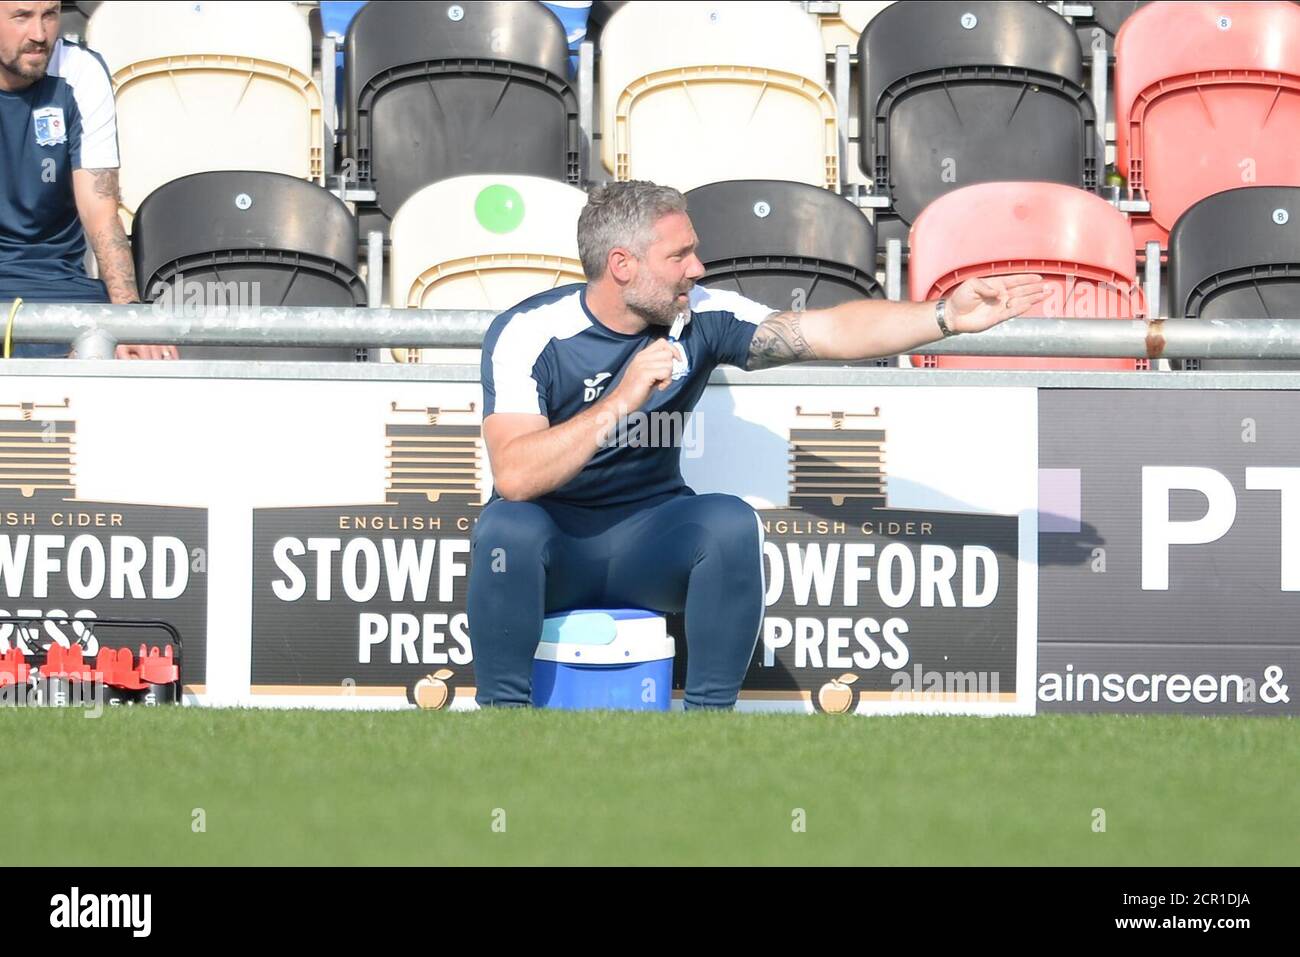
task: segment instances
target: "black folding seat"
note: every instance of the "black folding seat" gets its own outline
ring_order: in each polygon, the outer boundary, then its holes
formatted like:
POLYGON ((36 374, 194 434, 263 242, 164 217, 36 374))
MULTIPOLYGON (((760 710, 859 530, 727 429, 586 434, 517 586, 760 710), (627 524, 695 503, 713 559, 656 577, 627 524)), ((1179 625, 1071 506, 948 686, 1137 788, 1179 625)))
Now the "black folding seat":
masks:
POLYGON ((699 253, 707 271, 700 282, 711 288, 729 289, 778 310, 827 308, 853 299, 884 297, 874 275, 876 240, 873 226, 853 203, 827 190, 807 184, 772 180, 740 180, 711 183, 687 192, 688 211, 700 241, 699 253))
MULTIPOLYGON (((1231 189, 1208 196, 1193 205, 1178 219, 1169 235, 1169 321, 1179 318, 1226 320, 1261 318, 1300 321, 1300 186, 1255 186, 1231 189)), ((1184 360, 1185 370, 1297 370, 1300 360, 1267 359, 1251 360, 1184 360)))
MULTIPOLYGON (((707 271, 700 283, 710 288, 730 290, 777 310, 828 308, 858 298, 884 299, 884 293, 875 277, 876 240, 873 226, 853 203, 825 189, 802 183, 772 180, 734 180, 703 185, 687 192, 688 211, 700 242, 699 253, 707 271)), ((877 365, 893 365, 892 359, 874 360, 877 365)))
POLYGON ((345 43, 346 132, 344 146, 344 173, 354 187, 377 192, 376 203, 357 205, 363 231, 383 228, 406 199, 428 184, 460 175, 495 173, 533 175, 575 184, 580 181, 577 95, 568 83, 568 43, 561 22, 539 2, 425 2, 421 3, 370 3, 359 11, 349 27, 345 43))
POLYGON ((887 7, 869 22, 858 43, 862 74, 860 112, 864 143, 860 158, 863 172, 873 180, 875 195, 889 197, 889 206, 876 212, 878 242, 897 237, 906 242, 908 228, 923 208, 940 195, 963 186, 992 181, 1044 181, 1097 189, 1095 112, 1086 91, 1079 42, 1070 24, 1049 8, 1035 2, 980 0, 958 4, 916 0, 887 7))
MULTIPOLYGON (((133 224, 132 242, 139 290, 144 301, 167 301, 173 311, 193 308, 196 303, 208 309, 234 305, 267 307, 282 306, 357 307, 366 305, 366 287, 358 274, 356 221, 343 202, 316 184, 276 172, 216 171, 193 174, 164 184, 142 201, 133 224)), ((183 359, 230 359, 352 361, 360 355, 354 347, 188 347, 180 343, 183 359)))

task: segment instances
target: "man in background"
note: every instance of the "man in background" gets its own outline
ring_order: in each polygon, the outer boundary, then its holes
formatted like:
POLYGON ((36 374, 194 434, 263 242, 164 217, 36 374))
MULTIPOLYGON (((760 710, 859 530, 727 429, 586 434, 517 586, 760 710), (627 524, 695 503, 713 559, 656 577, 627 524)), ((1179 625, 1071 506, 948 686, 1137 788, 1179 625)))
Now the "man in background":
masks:
MULTIPOLYGON (((59 35, 59 2, 19 0, 0 3, 0 308, 0 323, 8 318, 11 301, 120 304, 140 302, 130 246, 119 217, 118 146, 111 80, 103 59, 83 46, 63 41, 59 35), (100 279, 89 278, 84 265, 87 239, 97 260, 100 279)), ((179 358, 174 346, 123 345, 117 348, 117 358, 179 358)), ((16 357, 65 357, 69 346, 27 344, 15 348, 16 357)))

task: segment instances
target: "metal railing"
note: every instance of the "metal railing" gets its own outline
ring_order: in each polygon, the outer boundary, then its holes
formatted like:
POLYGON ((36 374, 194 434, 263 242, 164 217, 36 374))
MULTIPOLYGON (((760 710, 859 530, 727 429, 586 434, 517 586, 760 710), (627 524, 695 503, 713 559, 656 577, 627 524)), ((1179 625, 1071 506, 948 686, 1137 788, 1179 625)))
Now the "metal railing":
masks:
MULTIPOLYGON (((14 341, 72 344, 78 359, 111 359, 117 344, 173 344, 181 346, 406 347, 477 348, 496 313, 489 311, 368 308, 263 307, 208 310, 197 315, 174 315, 151 305, 101 305, 24 303, 15 321, 14 341)), ((1009 321, 983 333, 958 336, 924 345, 913 353, 941 355, 1201 359, 1300 359, 1300 320, 1244 318, 1235 320, 1021 319, 1009 321)))

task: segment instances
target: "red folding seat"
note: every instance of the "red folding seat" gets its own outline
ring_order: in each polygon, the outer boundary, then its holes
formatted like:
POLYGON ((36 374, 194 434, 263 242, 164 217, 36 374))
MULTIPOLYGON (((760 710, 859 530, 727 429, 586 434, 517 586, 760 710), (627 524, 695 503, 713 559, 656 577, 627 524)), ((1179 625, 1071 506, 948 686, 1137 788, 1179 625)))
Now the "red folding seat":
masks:
POLYGON ((859 40, 860 168, 873 183, 875 210, 876 238, 883 248, 891 238, 902 239, 923 209, 941 195, 974 183, 1001 181, 1049 181, 1096 190, 1099 161, 1095 111, 1085 86, 1080 44, 1073 27, 1052 9, 1040 3, 972 0, 957 4, 936 0, 908 0, 882 9, 866 26, 859 40))
MULTIPOLYGON (((936 300, 948 296, 968 278, 1033 273, 1043 275, 1048 295, 1033 311, 1033 316, 1049 318, 1144 318, 1145 308, 1127 218, 1103 199, 1077 187, 1045 182, 999 182, 972 185, 944 195, 927 206, 914 223, 910 236, 909 289, 912 300, 936 300)), ((1000 369, 1127 371, 1149 368, 1148 359, 983 357, 914 355, 911 362, 917 367, 1000 369)))
POLYGON ((1150 239, 1166 245, 1169 231, 1182 213, 1202 198, 1227 189, 1255 185, 1300 185, 1300 6, 1290 2, 1159 2, 1142 7, 1126 20, 1116 40, 1115 94, 1116 166, 1127 179, 1130 198, 1149 201, 1151 213, 1133 215, 1134 238, 1139 249, 1150 239))

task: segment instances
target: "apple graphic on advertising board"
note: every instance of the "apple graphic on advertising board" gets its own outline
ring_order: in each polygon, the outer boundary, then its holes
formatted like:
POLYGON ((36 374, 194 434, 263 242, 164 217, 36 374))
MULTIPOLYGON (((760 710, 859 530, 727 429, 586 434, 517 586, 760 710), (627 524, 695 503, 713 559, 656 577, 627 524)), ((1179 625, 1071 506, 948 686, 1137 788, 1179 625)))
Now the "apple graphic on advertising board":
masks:
POLYGON ((822 686, 817 693, 817 700, 822 712, 833 714, 840 714, 847 713, 853 709, 854 701, 854 695, 850 685, 857 681, 857 675, 850 673, 846 673, 822 686))
POLYGON ((446 680, 454 675, 453 671, 444 668, 419 680, 415 686, 413 696, 418 707, 425 710, 440 710, 448 703, 450 697, 449 690, 446 680))

